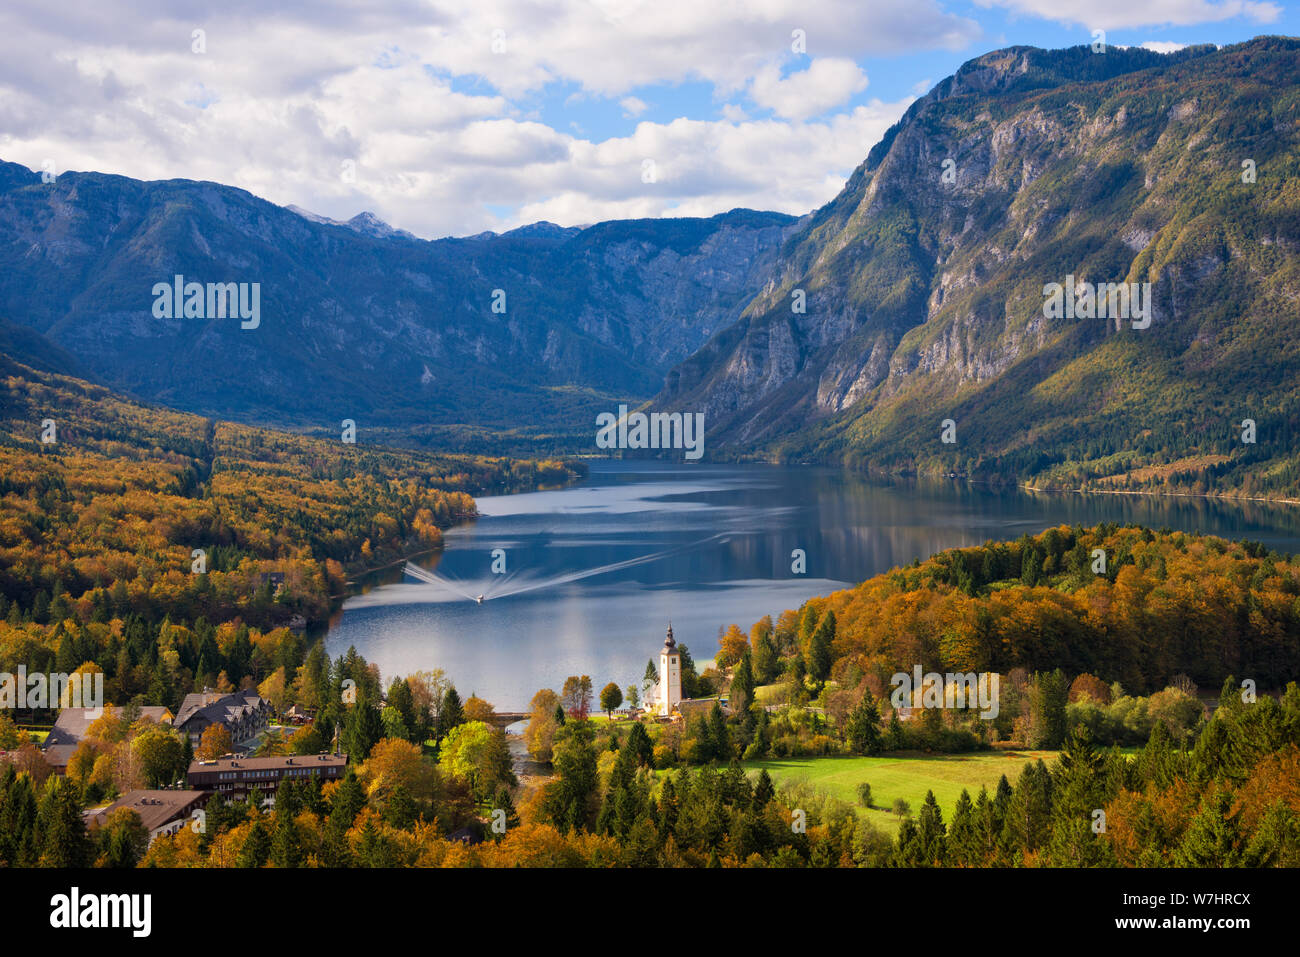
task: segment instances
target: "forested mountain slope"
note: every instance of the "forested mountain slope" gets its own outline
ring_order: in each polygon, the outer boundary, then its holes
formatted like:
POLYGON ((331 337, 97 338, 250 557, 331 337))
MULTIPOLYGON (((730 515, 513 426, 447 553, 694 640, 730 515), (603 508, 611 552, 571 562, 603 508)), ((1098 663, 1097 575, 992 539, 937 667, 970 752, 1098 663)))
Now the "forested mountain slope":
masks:
POLYGON ((1139 49, 1001 50, 973 60, 913 105, 855 172, 842 193, 783 246, 770 283, 733 324, 670 374, 658 403, 707 412, 712 447, 779 458, 840 460, 869 469, 963 474, 1068 486, 1223 488, 1292 495, 1300 491, 1300 196, 1300 40, 1264 37, 1238 46, 1192 48, 1167 56, 1139 49), (1150 325, 1134 319, 1044 317, 1045 286, 1081 282, 1150 284, 1150 325), (1244 419, 1255 422, 1255 444, 1242 442, 1244 419), (943 419, 955 426, 943 442, 943 419), (795 311, 800 289, 807 311, 795 311))

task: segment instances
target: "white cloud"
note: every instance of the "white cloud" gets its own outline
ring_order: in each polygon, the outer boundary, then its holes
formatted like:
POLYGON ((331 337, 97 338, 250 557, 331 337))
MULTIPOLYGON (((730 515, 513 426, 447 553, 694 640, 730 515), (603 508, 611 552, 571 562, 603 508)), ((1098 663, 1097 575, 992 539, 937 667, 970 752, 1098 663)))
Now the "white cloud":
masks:
POLYGON ((754 102, 785 118, 802 119, 820 115, 833 107, 839 106, 868 85, 868 77, 855 62, 846 58, 819 58, 813 60, 807 69, 782 78, 778 67, 771 65, 762 68, 755 77, 750 88, 750 95, 754 102))
POLYGON ((619 104, 623 110, 624 117, 629 118, 638 116, 647 110, 649 106, 644 101, 634 96, 630 96, 620 99, 619 104))
POLYGON ((1172 53, 1186 48, 1187 44, 1179 43, 1171 41, 1147 41, 1140 44, 1141 48, 1155 52, 1166 54, 1172 53))
POLYGON ((762 120, 748 122, 676 120, 668 124, 640 123, 633 135, 601 142, 573 141, 569 167, 538 168, 533 175, 546 198, 523 205, 514 224, 544 219, 563 224, 576 224, 632 216, 708 216, 737 206, 803 214, 829 201, 843 186, 848 175, 912 101, 908 99, 894 103, 873 102, 823 121, 808 123, 762 120), (657 178, 651 185, 641 182, 642 161, 654 160, 657 178))
POLYGON ((873 103, 823 117, 866 84, 854 61, 870 54, 935 48, 962 49, 980 34, 977 23, 945 12, 936 0, 882 0, 868 4, 817 3, 806 0, 600 0, 481 0, 471 7, 456 0, 396 0, 360 5, 340 0, 288 0, 271 11, 259 0, 229 0, 217 9, 200 0, 110 0, 60 9, 57 17, 38 0, 8 0, 0 9, 0 158, 38 168, 48 157, 57 170, 96 170, 144 179, 205 178, 344 220, 365 209, 421 236, 461 235, 542 218, 573 224, 622 215, 711 214, 739 204, 802 213, 828 200, 907 103, 873 103), (720 119, 639 124, 631 136, 603 139, 583 134, 571 115, 543 124, 543 100, 576 90, 576 98, 616 97, 631 116, 643 113, 645 88, 693 81, 712 84, 720 119), (783 79, 775 66, 790 60, 790 31, 804 29, 811 66, 783 79), (750 90, 777 118, 752 122, 732 98, 750 90), (641 160, 656 158, 658 183, 641 183, 641 160), (206 30, 206 54, 191 52, 191 30, 206 30), (521 210, 508 222, 499 221, 487 207, 521 210), (493 53, 493 30, 504 30, 504 52, 493 53), (355 166, 355 182, 339 175, 348 162, 355 166))
POLYGON ((1131 0, 976 0, 977 4, 986 8, 997 6, 1059 22, 1077 24, 1090 28, 1116 29, 1171 25, 1183 26, 1217 22, 1242 17, 1261 23, 1273 23, 1282 13, 1281 5, 1265 0, 1131 0))

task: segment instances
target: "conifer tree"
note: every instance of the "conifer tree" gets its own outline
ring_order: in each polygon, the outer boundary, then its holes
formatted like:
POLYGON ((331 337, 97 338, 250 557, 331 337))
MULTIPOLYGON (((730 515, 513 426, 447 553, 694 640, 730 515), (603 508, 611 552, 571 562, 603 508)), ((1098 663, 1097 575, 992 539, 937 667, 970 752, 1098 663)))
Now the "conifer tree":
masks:
POLYGON ((918 815, 917 834, 919 861, 923 866, 941 866, 946 860, 947 855, 946 828, 932 790, 928 790, 925 800, 918 815))
MULTIPOLYGON (((978 866, 984 860, 976 824, 976 811, 967 790, 963 789, 955 808, 947 837, 948 860, 952 865, 968 867, 978 866)), ((987 793, 982 791, 981 796, 987 806, 987 793)))
POLYGON ((265 865, 270 857, 271 841, 260 819, 253 823, 236 859, 236 866, 242 868, 259 868, 265 865))
POLYGON ((867 756, 877 754, 882 750, 883 741, 878 710, 874 699, 869 690, 864 692, 862 698, 849 714, 846 723, 846 733, 850 747, 855 754, 867 756))

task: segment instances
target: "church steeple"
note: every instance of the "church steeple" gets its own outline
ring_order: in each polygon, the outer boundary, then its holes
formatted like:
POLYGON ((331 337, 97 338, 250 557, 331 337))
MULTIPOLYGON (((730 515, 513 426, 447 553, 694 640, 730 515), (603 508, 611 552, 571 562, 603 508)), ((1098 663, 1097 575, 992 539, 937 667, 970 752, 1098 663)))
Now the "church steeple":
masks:
POLYGON ((660 653, 660 663, 658 689, 658 713, 665 717, 671 716, 676 706, 682 699, 681 666, 681 657, 675 640, 672 626, 670 621, 664 643, 660 653))

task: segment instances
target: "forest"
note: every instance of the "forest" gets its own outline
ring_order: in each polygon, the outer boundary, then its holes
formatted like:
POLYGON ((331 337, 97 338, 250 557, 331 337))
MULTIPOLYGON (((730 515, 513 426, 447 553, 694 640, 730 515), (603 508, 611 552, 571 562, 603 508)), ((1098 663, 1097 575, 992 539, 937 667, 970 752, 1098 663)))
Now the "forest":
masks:
POLYGON ((282 647, 293 647, 300 663, 304 639, 285 628, 295 617, 320 623, 343 594, 350 575, 441 546, 442 530, 477 515, 472 495, 523 490, 572 481, 584 471, 580 463, 427 454, 358 443, 352 444, 217 421, 129 401, 97 385, 29 368, 0 355, 4 392, 0 421, 0 670, 13 671, 17 665, 70 672, 87 663, 107 673, 110 700, 121 703, 149 690, 152 703, 175 705, 186 691, 218 680, 261 682, 283 659, 282 647))
MULTIPOLYGON (((612 719, 592 712, 592 681, 580 675, 535 695, 525 743, 545 774, 519 777, 489 701, 460 698, 450 678, 435 669, 385 681, 354 649, 334 660, 287 629, 263 635, 230 623, 185 630, 166 622, 157 640, 137 617, 109 622, 120 659, 107 659, 110 686, 131 700, 90 728, 63 776, 51 775, 34 746, 7 718, 0 719, 0 744, 13 755, 0 775, 0 862, 19 866, 190 867, 563 866, 567 867, 1296 866, 1300 861, 1300 688, 1290 677, 1300 592, 1293 560, 1254 543, 1100 525, 945 552, 742 629, 725 629, 713 664, 687 679, 696 693, 726 695, 683 722, 612 719), (139 715, 138 705, 166 693, 165 675, 185 675, 190 662, 225 685, 254 683, 281 714, 294 704, 314 715, 308 726, 264 738, 258 754, 308 754, 336 748, 349 756, 348 774, 339 782, 291 781, 280 785, 270 811, 259 799, 211 802, 206 827, 149 842, 129 809, 88 830, 80 809, 131 789, 173 781, 191 759, 188 741, 139 715), (1026 761, 1017 777, 963 796, 947 813, 929 793, 917 809, 897 808, 897 834, 884 832, 854 806, 796 780, 777 782, 748 763, 775 754, 855 755, 918 754, 992 748, 1051 749, 1056 757, 1026 761), (889 702, 884 674, 914 662, 930 670, 1005 668, 999 720, 984 722, 972 708, 927 708, 903 721, 889 702), (124 670, 117 662, 158 643, 160 667, 124 670), (1213 680, 1218 696, 1206 697, 1196 682, 1213 680)), ((228 743, 205 737, 195 756, 219 754, 228 743)), ((600 695, 603 710, 618 700, 608 686, 600 695)))

